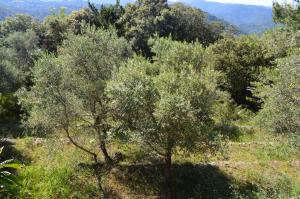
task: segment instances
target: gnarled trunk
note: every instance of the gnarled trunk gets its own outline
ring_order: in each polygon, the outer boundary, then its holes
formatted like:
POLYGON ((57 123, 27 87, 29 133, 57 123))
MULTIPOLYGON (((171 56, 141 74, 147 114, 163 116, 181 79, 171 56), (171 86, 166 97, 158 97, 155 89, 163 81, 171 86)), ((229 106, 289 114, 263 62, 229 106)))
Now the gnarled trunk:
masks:
POLYGON ((109 155, 106 148, 106 144, 104 140, 100 140, 100 148, 103 154, 104 158, 106 162, 107 163, 111 164, 113 161, 111 157, 109 155))
POLYGON ((101 120, 102 120, 100 116, 98 116, 95 118, 95 122, 94 127, 97 132, 98 136, 99 143, 99 147, 102 153, 106 163, 111 164, 113 161, 111 157, 109 155, 106 146, 105 140, 106 136, 106 132, 107 133, 105 128, 101 127, 101 120))
POLYGON ((172 162, 172 151, 170 150, 168 150, 165 157, 165 191, 164 189, 165 193, 165 199, 170 199, 171 197, 171 178, 172 170, 171 172, 172 162))

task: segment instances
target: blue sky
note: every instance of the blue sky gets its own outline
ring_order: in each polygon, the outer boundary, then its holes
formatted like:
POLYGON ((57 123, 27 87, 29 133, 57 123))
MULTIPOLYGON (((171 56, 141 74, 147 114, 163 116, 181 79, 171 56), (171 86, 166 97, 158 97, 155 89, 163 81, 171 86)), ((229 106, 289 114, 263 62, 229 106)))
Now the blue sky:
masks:
POLYGON ((208 1, 213 1, 225 3, 234 3, 249 4, 259 5, 270 6, 272 5, 272 0, 210 0, 208 1))
MULTIPOLYGON (((226 3, 236 3, 240 4, 255 5, 272 6, 272 4, 273 0, 207 0, 205 1, 210 1, 226 3)), ((275 1, 282 2, 286 2, 284 1, 290 2, 293 0, 277 0, 275 1)), ((169 0, 172 1, 180 1, 180 0, 169 0)), ((182 0, 181 1, 185 1, 186 0, 182 0)))
MULTIPOLYGON (((212 1, 226 3, 235 3, 246 4, 261 5, 268 6, 272 6, 272 4, 273 0, 206 0, 208 1, 212 1)), ((279 0, 279 2, 283 2, 286 0, 279 0)))

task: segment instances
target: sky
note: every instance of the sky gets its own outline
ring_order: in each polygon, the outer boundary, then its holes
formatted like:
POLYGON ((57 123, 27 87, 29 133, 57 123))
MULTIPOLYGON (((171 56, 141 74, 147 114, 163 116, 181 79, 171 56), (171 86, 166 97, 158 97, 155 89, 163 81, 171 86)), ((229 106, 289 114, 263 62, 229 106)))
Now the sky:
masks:
MULTIPOLYGON (((206 0, 208 1, 212 1, 226 3, 233 3, 246 4, 259 5, 268 6, 272 6, 272 4, 273 0, 206 0)), ((284 2, 284 0, 279 0, 279 2, 284 2)))

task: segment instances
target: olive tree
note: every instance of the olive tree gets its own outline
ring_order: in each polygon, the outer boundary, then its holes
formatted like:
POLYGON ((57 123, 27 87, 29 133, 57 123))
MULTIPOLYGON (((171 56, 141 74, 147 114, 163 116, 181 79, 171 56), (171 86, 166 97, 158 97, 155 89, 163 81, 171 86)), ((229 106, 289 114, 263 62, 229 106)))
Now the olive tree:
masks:
POLYGON ((262 109, 259 113, 258 118, 261 124, 269 129, 278 133, 297 134, 299 135, 300 131, 300 115, 299 111, 300 105, 300 63, 299 54, 298 54, 279 60, 278 63, 278 67, 274 70, 269 70, 266 74, 264 81, 258 85, 256 90, 258 94, 264 102, 262 109))
POLYGON ((138 136, 143 143, 163 158, 165 162, 165 173, 166 197, 170 199, 170 187, 172 156, 175 150, 179 148, 189 151, 196 150, 206 150, 215 147, 218 139, 218 133, 213 130, 213 121, 211 117, 213 105, 218 97, 218 93, 216 89, 216 72, 206 67, 201 66, 195 58, 201 47, 199 43, 193 44, 174 42, 168 39, 160 39, 155 41, 152 49, 156 55, 153 63, 140 57, 136 57, 131 60, 124 66, 116 70, 108 87, 108 92, 111 99, 111 105, 115 119, 120 122, 123 127, 127 128, 133 133, 138 136), (191 51, 195 50, 193 55, 189 55, 184 51, 188 49, 191 51))
POLYGON ((0 22, 0 37, 4 37, 11 33, 16 32, 25 32, 30 29, 34 29, 34 28, 38 23, 38 21, 34 19, 33 18, 32 16, 25 14, 19 14, 12 16, 8 17, 4 20, 0 22))
MULTIPOLYGON (((1 79, 4 78, 7 84, 4 92, 14 92, 22 86, 29 86, 30 82, 30 72, 31 68, 39 53, 39 46, 38 48, 39 40, 38 36, 36 33, 36 29, 39 24, 39 22, 29 15, 23 14, 19 14, 14 16, 8 17, 4 20, 0 22, 0 61, 1 79)), ((3 92, 0 90, 1 94, 3 92)))
POLYGON ((299 42, 299 34, 289 30, 284 27, 279 27, 265 32, 260 39, 261 39, 263 46, 265 49, 265 55, 266 59, 269 59, 272 64, 272 65, 276 65, 275 60, 281 58, 288 56, 292 54, 294 50, 298 48, 300 43, 299 42))
POLYGON ((59 54, 56 58, 53 54, 44 55, 36 64, 33 70, 33 80, 34 86, 27 92, 20 94, 21 98, 21 102, 29 108, 29 113, 28 124, 33 127, 40 126, 47 129, 56 129, 63 130, 69 139, 75 146, 91 155, 97 163, 97 150, 93 149, 89 149, 72 137, 72 133, 78 132, 83 133, 86 137, 91 135, 93 139, 96 135, 98 146, 107 162, 113 161, 106 150, 106 140, 111 126, 109 123, 110 111, 108 105, 108 99, 105 94, 106 82, 110 79, 112 70, 126 60, 130 56, 131 51, 125 39, 118 38, 114 30, 106 31, 101 30, 97 31, 93 30, 87 30, 84 35, 76 35, 70 34, 59 49, 59 54))
POLYGON ((4 61, 8 72, 9 70, 10 75, 14 77, 14 90, 16 90, 22 86, 30 87, 31 83, 31 70, 34 64, 34 61, 38 58, 40 51, 38 47, 38 38, 36 34, 31 30, 24 32, 15 32, 10 34, 6 37, 4 41, 4 45, 1 49, 5 54, 4 61))
POLYGON ((5 52, 3 49, 0 49, 0 93, 8 93, 12 91, 13 89, 14 79, 9 71, 6 63, 5 62, 6 53, 5 52))
POLYGON ((21 107, 17 103, 17 98, 13 95, 17 90, 23 86, 27 88, 31 87, 31 70, 33 65, 39 54, 38 42, 38 38, 32 30, 28 30, 24 32, 16 32, 8 33, 5 38, 1 38, 0 45, 0 109, 2 109, 2 113, 0 113, 0 117, 1 129, 9 128, 11 132, 18 133, 14 130, 18 125, 20 119, 21 107))

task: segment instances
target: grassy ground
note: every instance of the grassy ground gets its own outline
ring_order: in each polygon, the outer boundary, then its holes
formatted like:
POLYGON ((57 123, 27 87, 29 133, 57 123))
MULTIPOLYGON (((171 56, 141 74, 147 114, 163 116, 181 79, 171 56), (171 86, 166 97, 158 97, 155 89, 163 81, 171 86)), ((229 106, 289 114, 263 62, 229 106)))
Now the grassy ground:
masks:
MULTIPOLYGON (((174 199, 197 198, 205 198, 209 199, 220 198, 287 198, 300 195, 300 153, 299 149, 291 147, 286 138, 275 136, 259 129, 254 129, 250 127, 240 127, 243 134, 237 141, 232 142, 220 153, 215 156, 209 157, 197 153, 189 155, 179 152, 174 157, 172 194, 174 199)), ((67 140, 61 137, 52 137, 45 139, 28 138, 18 139, 14 154, 25 162, 26 167, 20 172, 23 182, 23 186, 21 190, 21 198, 48 199, 73 198, 100 198, 101 194, 97 186, 97 180, 90 165, 92 160, 83 153, 74 148, 67 140)), ((163 172, 163 166, 161 160, 154 154, 133 143, 127 144, 113 143, 110 147, 112 153, 121 151, 125 156, 124 160, 112 168, 105 170, 101 182, 107 193, 112 198, 132 199, 147 198, 159 198, 163 172)))

